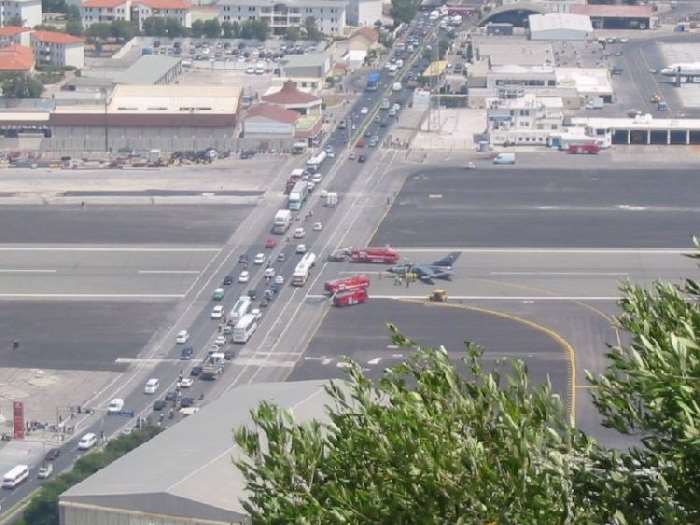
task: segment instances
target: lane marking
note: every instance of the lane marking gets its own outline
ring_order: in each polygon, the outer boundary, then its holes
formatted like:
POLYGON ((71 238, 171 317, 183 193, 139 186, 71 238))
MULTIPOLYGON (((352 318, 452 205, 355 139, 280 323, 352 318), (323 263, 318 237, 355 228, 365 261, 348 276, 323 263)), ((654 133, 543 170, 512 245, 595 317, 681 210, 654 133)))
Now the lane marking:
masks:
POLYGON ((58 271, 55 269, 0 269, 0 273, 55 273, 58 271))
POLYGON ((629 273, 625 272, 490 272, 489 275, 496 276, 563 276, 567 277, 586 276, 599 276, 622 277, 629 276, 629 273))
POLYGON ((35 247, 27 246, 0 246, 0 251, 47 251, 68 252, 72 251, 79 252, 166 252, 217 252, 221 249, 211 247, 189 248, 165 248, 135 247, 57 247, 39 246, 35 247))
POLYGON ((178 299, 185 296, 182 294, 93 294, 45 293, 0 293, 0 298, 62 298, 69 299, 73 298, 104 299, 160 299, 164 298, 169 299, 178 299))
POLYGON ((175 358, 116 358, 114 362, 117 364, 130 364, 135 363, 152 364, 154 365, 162 363, 175 363, 200 362, 204 359, 193 359, 186 361, 175 358))
POLYGON ((468 253, 474 253, 521 254, 525 253, 544 254, 590 254, 594 255, 603 254, 666 254, 673 255, 694 253, 691 248, 526 248, 500 248, 448 247, 412 247, 408 248, 404 247, 392 246, 396 251, 410 253, 421 252, 446 253, 458 251, 468 253))
POLYGON ((138 270, 138 274, 158 274, 171 275, 169 274, 175 275, 179 274, 188 275, 193 275, 201 273, 197 270, 138 270))
MULTIPOLYGON (((618 296, 482 296, 448 295, 450 300, 458 300, 477 301, 481 300, 490 301, 585 301, 618 301, 622 298, 618 296)), ((378 294, 371 294, 369 299, 398 299, 425 300, 429 292, 421 295, 400 295, 378 294)), ((317 299, 328 298, 328 295, 316 294, 310 294, 305 297, 312 299, 317 299)))

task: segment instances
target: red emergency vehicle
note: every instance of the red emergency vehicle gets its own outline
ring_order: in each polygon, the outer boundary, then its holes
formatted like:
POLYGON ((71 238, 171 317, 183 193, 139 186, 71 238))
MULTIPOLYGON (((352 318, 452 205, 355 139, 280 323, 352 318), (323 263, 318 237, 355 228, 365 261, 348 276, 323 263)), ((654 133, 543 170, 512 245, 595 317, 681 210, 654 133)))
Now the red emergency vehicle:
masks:
POLYGON ((352 248, 350 255, 350 260, 353 262, 377 263, 388 264, 394 264, 398 262, 400 257, 398 252, 390 247, 379 248, 367 247, 369 248, 358 249, 352 248))
POLYGON ((568 147, 568 152, 572 154, 598 154, 600 150, 600 146, 597 144, 573 144, 568 147))
POLYGON ((352 290, 348 290, 335 294, 333 298, 333 302, 335 306, 348 306, 363 303, 367 301, 368 297, 367 288, 359 288, 352 290))
POLYGON ((341 292, 349 290, 354 290, 360 288, 365 288, 369 287, 370 282, 368 277, 364 275, 356 275, 346 278, 329 281, 324 284, 324 289, 332 295, 341 292))

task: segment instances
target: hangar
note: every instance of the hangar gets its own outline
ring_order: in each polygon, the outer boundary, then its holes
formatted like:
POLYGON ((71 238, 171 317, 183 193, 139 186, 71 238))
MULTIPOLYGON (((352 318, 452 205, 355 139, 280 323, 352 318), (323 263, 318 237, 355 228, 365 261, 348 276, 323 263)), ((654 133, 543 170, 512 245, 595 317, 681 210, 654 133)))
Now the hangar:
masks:
POLYGON ((593 29, 649 29, 655 27, 657 23, 657 19, 655 15, 655 8, 649 5, 597 5, 575 4, 570 7, 570 13, 590 16, 593 29))
POLYGON ((572 125, 585 127, 587 135, 602 139, 606 144, 622 145, 700 145, 700 119, 656 119, 649 115, 642 115, 635 118, 572 118, 572 125))
POLYGON ((585 40, 592 34, 593 28, 589 16, 567 13, 549 13, 545 14, 537 14, 529 16, 530 40, 582 41, 585 40))
POLYGON ((515 4, 509 4, 498 7, 489 12, 479 23, 480 26, 485 26, 489 24, 510 24, 514 27, 524 28, 528 26, 528 16, 535 14, 545 14, 545 6, 541 3, 523 1, 515 4))

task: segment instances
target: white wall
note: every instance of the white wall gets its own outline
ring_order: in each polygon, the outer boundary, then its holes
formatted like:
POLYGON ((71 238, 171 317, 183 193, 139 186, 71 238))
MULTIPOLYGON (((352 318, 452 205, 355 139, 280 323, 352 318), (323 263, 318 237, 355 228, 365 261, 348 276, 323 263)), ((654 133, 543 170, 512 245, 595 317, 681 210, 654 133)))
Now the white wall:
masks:
POLYGON ((359 3, 358 8, 358 19, 357 24, 360 26, 365 26, 372 27, 377 20, 382 20, 382 0, 358 0, 359 3))
POLYGON ((65 65, 75 67, 81 70, 84 66, 84 44, 74 44, 65 46, 65 65))

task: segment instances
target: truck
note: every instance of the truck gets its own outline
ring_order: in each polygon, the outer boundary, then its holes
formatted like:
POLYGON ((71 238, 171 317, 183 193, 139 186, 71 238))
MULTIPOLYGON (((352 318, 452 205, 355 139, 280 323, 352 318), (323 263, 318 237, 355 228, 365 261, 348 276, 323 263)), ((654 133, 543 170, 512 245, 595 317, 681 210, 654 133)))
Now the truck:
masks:
POLYGON ((308 196, 308 183, 302 180, 298 180, 295 184, 288 196, 288 210, 300 210, 306 200, 308 196))
POLYGON ((276 234, 284 234, 289 228, 291 224, 292 218, 292 212, 288 209, 280 209, 276 214, 273 221, 273 227, 272 232, 276 234))
POLYGON ((593 143, 587 144, 571 144, 568 148, 568 152, 572 154, 598 154, 600 151, 600 145, 593 143))
POLYGON ((383 98, 380 108, 382 110, 386 110, 390 109, 391 105, 391 103, 389 99, 387 98, 383 98))
POLYGON ((325 151, 321 151, 316 155, 307 160, 306 165, 308 171, 315 172, 319 170, 321 165, 328 155, 325 151))
POLYGON ((302 179, 304 174, 304 169, 294 169, 291 173, 286 183, 285 192, 283 192, 287 195, 290 193, 296 182, 302 179))
POLYGON ((368 298, 367 288, 359 288, 357 289, 344 291, 333 296, 333 304, 338 307, 364 303, 368 298))
POLYGON ((378 71, 373 71, 368 74, 366 87, 366 91, 377 91, 379 87, 379 84, 381 76, 378 71))
POLYGON ((224 370, 224 353, 216 352, 208 356, 202 367, 199 377, 202 380, 207 380, 211 381, 216 380, 218 376, 222 374, 224 370))
POLYGON ((332 295, 349 290, 353 290, 363 288, 368 288, 370 283, 369 278, 365 275, 354 275, 349 277, 327 281, 324 285, 324 289, 331 295, 332 295))
POLYGON ((315 265, 316 255, 311 252, 307 252, 302 258, 296 266, 292 277, 291 284, 294 286, 303 286, 307 282, 311 268, 315 265))
POLYGON ((338 200, 338 194, 335 192, 327 192, 323 197, 323 206, 333 208, 337 206, 338 200))
POLYGON ((350 252, 350 262, 371 263, 394 264, 398 262, 400 257, 398 252, 390 247, 389 246, 380 248, 372 247, 362 248, 360 249, 352 248, 350 252))
POLYGON ((246 344, 257 328, 257 321, 254 315, 250 314, 245 314, 238 322, 234 328, 233 333, 233 342, 239 344, 246 344))

